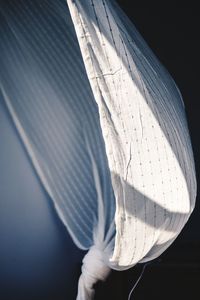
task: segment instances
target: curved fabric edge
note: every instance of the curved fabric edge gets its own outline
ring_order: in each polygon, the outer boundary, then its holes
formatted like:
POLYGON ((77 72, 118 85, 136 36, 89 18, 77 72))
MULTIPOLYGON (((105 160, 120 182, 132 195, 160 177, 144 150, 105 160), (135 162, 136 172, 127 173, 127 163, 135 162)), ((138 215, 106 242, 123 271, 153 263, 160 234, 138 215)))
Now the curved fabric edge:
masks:
MULTIPOLYGON (((117 228, 114 253, 109 263, 112 268, 120 270, 128 268, 136 264, 137 262, 144 261, 146 256, 149 261, 159 255, 170 245, 180 232, 187 221, 194 208, 196 193, 196 184, 193 158, 188 130, 186 123, 182 99, 173 81, 163 69, 161 73, 166 81, 170 90, 168 92, 162 81, 158 82, 161 87, 156 86, 157 82, 153 83, 158 90, 166 99, 170 100, 168 104, 161 101, 157 103, 166 115, 156 112, 160 122, 164 116, 169 124, 169 130, 175 131, 176 137, 172 135, 172 139, 177 139, 183 151, 180 163, 188 165, 181 170, 177 158, 174 159, 178 176, 183 187, 183 192, 185 197, 179 214, 178 202, 173 214, 170 210, 166 213, 166 208, 162 207, 164 220, 162 225, 158 227, 157 233, 154 237, 153 245, 160 244, 159 250, 151 256, 151 252, 152 244, 147 245, 144 252, 141 246, 141 252, 138 256, 134 250, 134 240, 130 244, 130 227, 134 228, 135 224, 131 221, 131 216, 125 213, 129 195, 127 199, 123 199, 126 194, 124 187, 124 179, 126 179, 130 161, 131 160, 129 151, 133 147, 132 143, 128 143, 128 147, 123 147, 119 132, 116 128, 118 117, 114 104, 116 98, 114 91, 111 87, 113 81, 117 85, 118 75, 121 71, 126 72, 130 90, 134 93, 134 88, 140 90, 139 98, 154 101, 144 80, 137 64, 135 65, 131 57, 131 43, 129 40, 129 34, 118 27, 120 23, 120 18, 116 22, 117 14, 113 9, 113 13, 111 1, 75 1, 67 0, 68 4, 76 32, 88 76, 94 95, 99 107, 101 122, 112 179, 112 183, 117 203, 115 218, 117 228), (122 66, 127 58, 129 68, 135 68, 135 71, 122 66), (119 47, 124 47, 124 54, 119 58, 119 47), (137 87, 133 84, 133 78, 129 78, 132 71, 135 76, 135 80, 137 87), (113 68, 109 74, 108 67, 108 62, 109 58, 113 68), (110 149, 109 139, 109 135, 112 140, 114 147, 110 149), (165 214, 172 214, 172 222, 165 214), (170 118, 177 115, 177 122, 170 118), (161 235, 161 231, 166 231, 165 237, 161 235), (103 20, 107 20, 107 25, 104 26, 103 20), (116 181, 115 173, 120 176, 116 181), (107 46, 107 54, 105 49, 107 46)), ((143 124, 138 127, 139 134, 143 139, 143 124)), ((135 47, 136 55, 142 55, 139 48, 135 47)), ((167 145, 167 138, 163 138, 163 145, 167 145)), ((174 155, 169 146, 168 147, 171 156, 174 155)), ((159 64, 155 63, 155 68, 160 68, 159 64)), ((147 235, 143 232, 143 238, 147 235)), ((127 86, 124 85, 124 92, 127 86)), ((147 68, 152 68, 150 64, 147 68)), ((141 123, 141 117, 138 123, 141 123)), ((154 69, 150 70, 155 73, 154 69)), ((140 106, 136 109, 140 110, 140 106)))

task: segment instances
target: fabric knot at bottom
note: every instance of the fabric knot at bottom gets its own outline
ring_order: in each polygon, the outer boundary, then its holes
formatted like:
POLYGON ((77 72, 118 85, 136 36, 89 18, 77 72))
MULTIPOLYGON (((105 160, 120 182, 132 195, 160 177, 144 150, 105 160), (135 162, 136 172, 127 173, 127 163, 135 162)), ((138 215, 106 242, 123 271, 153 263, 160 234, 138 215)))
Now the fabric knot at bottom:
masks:
POLYGON ((94 286, 97 281, 103 281, 106 279, 110 272, 110 268, 106 265, 105 260, 105 255, 103 251, 94 246, 93 245, 83 259, 82 272, 82 273, 79 279, 78 292, 77 300, 86 300, 93 299, 94 295, 94 286))
POLYGON ((94 246, 93 245, 85 256, 83 260, 82 271, 82 275, 88 287, 92 288, 92 287, 98 280, 104 281, 108 275, 110 271, 110 268, 105 264, 104 257, 104 253, 100 250, 94 246))

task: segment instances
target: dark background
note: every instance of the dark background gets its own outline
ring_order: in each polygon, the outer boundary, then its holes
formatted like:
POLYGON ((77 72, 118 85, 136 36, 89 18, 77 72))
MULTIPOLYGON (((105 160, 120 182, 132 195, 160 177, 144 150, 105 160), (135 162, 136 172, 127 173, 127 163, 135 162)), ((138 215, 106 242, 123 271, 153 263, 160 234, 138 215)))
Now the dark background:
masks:
MULTIPOLYGON (((169 72, 174 79, 182 94, 185 105, 188 122, 193 148, 196 165, 197 178, 199 182, 200 155, 199 148, 200 144, 199 139, 200 127, 199 122, 200 94, 199 96, 200 78, 199 60, 200 50, 199 44, 200 36, 200 25, 199 10, 195 1, 147 1, 141 0, 137 1, 123 0, 117 1, 132 21, 150 47, 169 72)), ((200 241, 200 222, 199 213, 200 205, 197 196, 196 208, 192 216, 190 221, 181 235, 179 240, 190 241, 200 241)))
MULTIPOLYGON (((196 166, 197 180, 198 185, 200 168, 199 135, 200 130, 199 121, 199 88, 200 84, 199 61, 199 46, 200 26, 199 11, 197 1, 144 1, 119 0, 117 1, 135 25, 150 47, 172 76, 177 84, 182 94, 185 105, 188 122, 193 148, 196 166)), ((143 277, 134 291, 131 299, 137 300, 150 299, 162 299, 183 300, 190 299, 195 300, 200 298, 199 284, 200 280, 200 212, 199 194, 198 192, 195 209, 188 222, 178 238, 168 250, 157 260, 146 267, 143 277)), ((132 269, 122 273, 113 272, 112 275, 104 285, 99 285, 99 296, 95 299, 102 299, 103 296, 107 299, 128 299, 128 294, 136 281, 142 270, 143 265, 138 265, 132 269), (105 296, 109 294, 109 298, 105 296)))
MULTIPOLYGON (((0 96, 0 154, 0 193, 5 195, 5 199, 0 198, 0 300, 73 300, 76 294, 77 282, 80 272, 81 258, 84 254, 75 247, 61 222, 57 216, 51 201, 45 193, 34 175, 28 160, 22 164, 23 158, 26 154, 19 140, 14 140, 14 128, 9 122, 9 115, 1 113, 5 110, 0 96), (28 177, 28 184, 24 187, 22 186, 28 177), (16 183, 17 176, 21 179, 16 183), (4 133, 3 126, 7 128, 4 133)), ((200 31, 199 10, 195 1, 188 1, 184 5, 183 1, 167 1, 119 0, 117 1, 129 16, 152 50, 168 70, 177 84, 182 94, 185 105, 194 153, 197 175, 197 182, 199 182, 200 153, 199 148, 199 88, 200 84, 199 65, 199 36, 200 31)), ((195 300, 200 299, 199 287, 200 277, 200 207, 198 194, 195 209, 189 221, 173 245, 158 259, 147 266, 143 276, 133 294, 131 299, 138 300, 150 299, 195 300)), ((95 300, 108 299, 125 300, 141 272, 144 265, 139 265, 127 271, 121 272, 113 271, 106 282, 97 284, 95 300)))

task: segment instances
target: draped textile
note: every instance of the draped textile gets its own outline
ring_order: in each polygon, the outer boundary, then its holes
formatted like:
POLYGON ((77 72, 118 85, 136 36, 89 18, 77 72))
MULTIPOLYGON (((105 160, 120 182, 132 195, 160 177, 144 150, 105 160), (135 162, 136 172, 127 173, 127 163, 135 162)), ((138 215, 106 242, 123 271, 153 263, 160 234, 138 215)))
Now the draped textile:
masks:
POLYGON ((14 122, 43 184, 53 200, 58 214, 70 233, 77 246, 83 249, 90 249, 84 260, 77 299, 91 299, 94 294, 93 286, 96 280, 103 280, 111 269, 122 270, 129 268, 139 262, 145 262, 157 257, 173 242, 184 226, 194 208, 196 193, 196 181, 192 149, 181 95, 172 78, 154 55, 135 28, 115 2, 108 0, 67 0, 68 7, 62 2, 45 1, 34 6, 28 5, 22 10, 19 5, 7 4, 1 10, 7 29, 3 34, 2 52, 1 91, 14 122), (21 20, 17 19, 16 12, 21 15, 21 20))

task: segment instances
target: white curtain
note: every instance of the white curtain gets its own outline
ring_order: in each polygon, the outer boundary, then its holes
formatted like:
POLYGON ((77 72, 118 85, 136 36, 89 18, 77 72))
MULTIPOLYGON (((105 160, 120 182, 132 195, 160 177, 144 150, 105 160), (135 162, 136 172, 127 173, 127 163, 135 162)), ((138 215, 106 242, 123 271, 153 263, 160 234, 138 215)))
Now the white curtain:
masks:
POLYGON ((13 28, 17 39, 16 43, 11 45, 7 34, 4 42, 9 46, 5 56, 9 61, 11 56, 18 71, 7 72, 6 66, 1 78, 1 92, 15 124, 31 158, 37 172, 45 188, 52 198, 59 216, 65 225, 77 247, 90 250, 84 259, 77 300, 91 299, 94 294, 93 286, 96 281, 105 279, 110 269, 123 270, 131 267, 140 262, 144 262, 156 258, 173 242, 184 226, 194 208, 196 193, 196 183, 193 156, 182 99, 180 93, 173 80, 151 51, 134 26, 113 0, 67 0, 68 7, 60 3, 43 6, 43 17, 38 18, 38 24, 22 31, 14 16, 4 13, 9 25, 8 30, 13 28), (42 36, 42 27, 55 8, 66 27, 60 26, 60 32, 52 20, 48 36, 42 36), (51 25, 58 31, 54 41, 51 35, 51 25))

